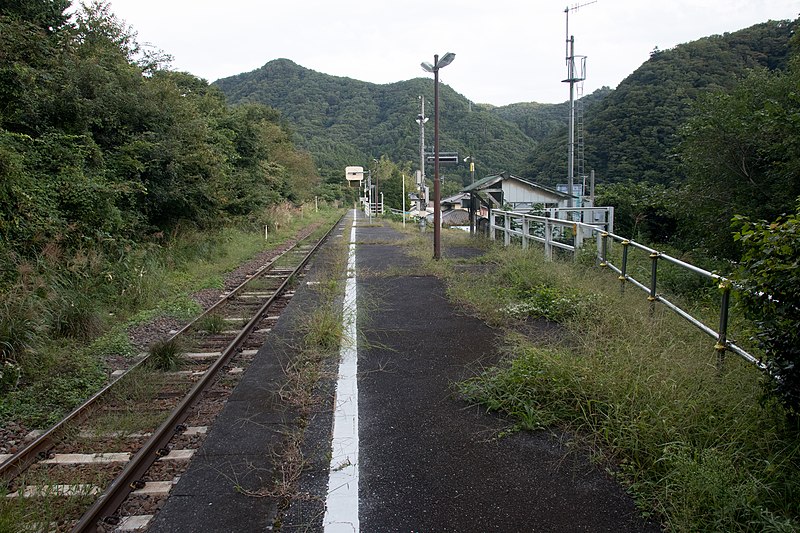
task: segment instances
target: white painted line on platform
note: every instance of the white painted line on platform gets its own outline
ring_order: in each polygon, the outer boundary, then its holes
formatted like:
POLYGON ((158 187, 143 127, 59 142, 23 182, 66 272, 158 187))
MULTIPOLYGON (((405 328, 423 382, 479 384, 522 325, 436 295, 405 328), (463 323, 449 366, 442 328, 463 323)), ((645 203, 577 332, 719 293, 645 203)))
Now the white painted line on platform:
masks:
POLYGON ((356 211, 353 211, 354 223, 351 230, 345 292, 343 308, 344 334, 340 351, 339 371, 336 392, 331 458, 325 516, 323 524, 325 533, 359 532, 359 469, 358 454, 359 450, 358 429, 357 350, 356 265, 356 229, 355 225, 356 211))

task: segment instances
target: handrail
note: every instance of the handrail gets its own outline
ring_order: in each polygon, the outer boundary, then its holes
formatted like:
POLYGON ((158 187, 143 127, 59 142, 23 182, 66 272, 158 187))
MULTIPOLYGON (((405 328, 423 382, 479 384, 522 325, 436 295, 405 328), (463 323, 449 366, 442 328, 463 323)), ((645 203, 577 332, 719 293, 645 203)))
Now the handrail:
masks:
POLYGON ((640 243, 615 234, 600 225, 503 210, 491 210, 489 214, 489 237, 496 241, 496 231, 502 231, 505 246, 510 246, 513 236, 521 239, 523 248, 527 248, 530 240, 544 244, 544 253, 547 260, 552 259, 552 249, 555 247, 571 251, 576 258, 586 236, 593 237, 597 240, 597 258, 599 266, 608 268, 618 274, 622 291, 627 282, 647 293, 652 307, 659 302, 695 326, 709 336, 716 339, 715 349, 721 361, 726 351, 731 351, 765 372, 769 372, 767 365, 728 338, 728 321, 731 290, 744 290, 729 278, 705 270, 640 243), (658 265, 662 260, 715 281, 721 292, 720 317, 718 329, 712 328, 661 294, 657 292, 658 265), (648 254, 651 260, 651 276, 648 284, 634 278, 627 272, 629 248, 635 248, 648 254), (623 246, 621 266, 614 265, 608 258, 609 239, 623 246), (556 227, 570 229, 574 232, 573 244, 554 240, 553 233, 556 227), (530 233, 542 229, 542 235, 530 233), (497 224, 498 217, 503 219, 502 225, 497 224))

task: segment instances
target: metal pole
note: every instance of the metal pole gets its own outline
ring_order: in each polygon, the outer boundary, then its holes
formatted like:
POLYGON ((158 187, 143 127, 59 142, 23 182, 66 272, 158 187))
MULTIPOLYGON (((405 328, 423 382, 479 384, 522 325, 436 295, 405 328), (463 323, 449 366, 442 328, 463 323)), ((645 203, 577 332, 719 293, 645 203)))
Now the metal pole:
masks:
POLYGON ((476 216, 476 208, 475 195, 474 191, 471 191, 469 196, 470 200, 470 235, 474 236, 476 232, 475 222, 476 216))
POLYGON ((368 201, 367 205, 368 209, 368 218, 369 224, 371 224, 372 214, 372 196, 371 173, 371 169, 368 174, 368 201))
POLYGON ((529 227, 529 219, 525 216, 523 216, 522 223, 522 234, 523 232, 522 241, 522 249, 528 249, 529 227))
POLYGON ((425 174, 425 156, 424 152, 425 148, 425 130, 424 125, 426 120, 425 115, 425 101, 424 96, 420 96, 421 102, 421 112, 419 117, 420 131, 420 170, 419 197, 418 207, 421 215, 423 207, 424 200, 425 174))
POLYGON ((606 231, 601 234, 601 261, 599 265, 600 267, 604 267, 608 266, 607 259, 608 239, 609 235, 606 231))
POLYGON ((435 116, 434 123, 434 260, 441 260, 441 217, 440 194, 439 157, 439 78, 438 73, 439 69, 438 64, 439 58, 438 54, 434 56, 434 75, 435 79, 434 94, 434 112, 435 116))
POLYGON ((405 206, 405 176, 406 175, 402 174, 402 223, 404 228, 405 226, 406 211, 405 206))
POLYGON ((657 271, 658 259, 660 255, 658 252, 654 252, 649 255, 652 261, 651 270, 651 278, 650 291, 647 299, 650 303, 650 311, 652 315, 655 309, 655 303, 657 300, 656 288, 657 280, 657 271))
POLYGON ((380 198, 379 193, 379 179, 380 169, 378 160, 373 158, 373 160, 376 164, 376 176, 375 191, 376 213, 376 217, 379 213, 378 206, 377 202, 378 202, 380 198))
POLYGON ((574 173, 574 139, 575 135, 574 128, 575 109, 574 94, 575 79, 574 70, 574 37, 570 37, 569 42, 570 54, 568 58, 570 95, 569 101, 568 150, 568 207, 573 207, 574 203, 572 197, 573 193, 574 173))
POLYGON ((724 361, 724 357, 727 346, 727 334, 729 313, 729 309, 731 286, 731 284, 728 280, 721 282, 719 286, 722 291, 720 318, 719 334, 717 342, 715 346, 718 356, 718 367, 721 367, 724 361))
POLYGON ((623 246, 621 270, 620 274, 618 278, 621 283, 620 288, 620 292, 624 294, 625 288, 625 283, 627 279, 627 273, 628 253, 630 242, 629 240, 623 240, 621 244, 623 246))

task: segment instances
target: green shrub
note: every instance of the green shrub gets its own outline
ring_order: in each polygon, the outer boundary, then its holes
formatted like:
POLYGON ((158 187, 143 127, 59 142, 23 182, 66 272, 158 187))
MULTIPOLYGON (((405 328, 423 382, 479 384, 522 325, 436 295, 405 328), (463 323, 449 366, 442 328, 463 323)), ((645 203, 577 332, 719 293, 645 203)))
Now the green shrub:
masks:
POLYGON ((105 356, 114 355, 129 356, 134 355, 136 351, 129 338, 126 332, 119 328, 94 340, 89 346, 87 350, 88 352, 97 356, 105 356))
POLYGON ((513 318, 521 318, 529 316, 545 318, 552 321, 561 322, 574 317, 591 307, 597 300, 597 296, 591 294, 585 295, 574 290, 551 287, 540 285, 535 287, 527 288, 518 292, 519 301, 512 302, 506 306, 504 310, 507 315, 513 318))
POLYGON ((181 367, 184 361, 182 356, 183 352, 183 348, 180 342, 176 339, 170 339, 168 340, 155 342, 149 349, 149 355, 146 363, 148 368, 161 371, 174 371, 181 367))
POLYGON ((15 387, 22 374, 23 368, 21 364, 24 360, 24 355, 35 344, 38 332, 42 328, 40 314, 37 318, 37 307, 32 300, 10 291, 4 297, 0 305, 0 393, 3 393, 15 387))
POLYGON ((757 328, 756 339, 766 355, 766 361, 770 374, 769 389, 771 393, 780 398, 792 418, 800 424, 800 198, 796 214, 782 217, 771 223, 765 221, 751 222, 745 217, 736 217, 734 225, 740 229, 733 237, 744 249, 738 278, 745 290, 741 292, 741 302, 748 316, 753 319, 757 328))
POLYGON ((104 322, 95 300, 90 293, 83 291, 70 291, 58 295, 51 305, 49 321, 51 330, 55 337, 69 338, 87 341, 92 339, 101 334, 104 328, 104 322))
POLYGON ((223 316, 213 313, 204 316, 197 322, 197 328, 200 330, 210 334, 219 334, 226 330, 227 324, 223 316))

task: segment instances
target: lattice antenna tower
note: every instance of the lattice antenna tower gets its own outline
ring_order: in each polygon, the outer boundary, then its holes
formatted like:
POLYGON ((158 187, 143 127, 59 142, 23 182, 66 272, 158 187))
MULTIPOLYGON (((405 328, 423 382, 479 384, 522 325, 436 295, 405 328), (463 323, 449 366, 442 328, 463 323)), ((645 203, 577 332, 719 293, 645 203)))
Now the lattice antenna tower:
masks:
POLYGON ((582 7, 596 3, 596 0, 582 4, 578 4, 565 8, 566 22, 566 53, 567 77, 563 82, 568 83, 570 87, 568 139, 568 166, 567 170, 568 186, 568 194, 570 194, 569 207, 573 206, 572 196, 574 188, 576 153, 576 147, 579 171, 579 175, 583 179, 584 168, 583 129, 583 112, 580 100, 583 90, 583 82, 586 77, 586 56, 576 56, 574 52, 574 37, 569 32, 569 15, 571 11, 576 11, 582 7), (578 98, 579 103, 578 116, 579 120, 576 128, 576 88, 579 93, 578 98), (576 129, 578 129, 577 140, 576 144, 576 129))

